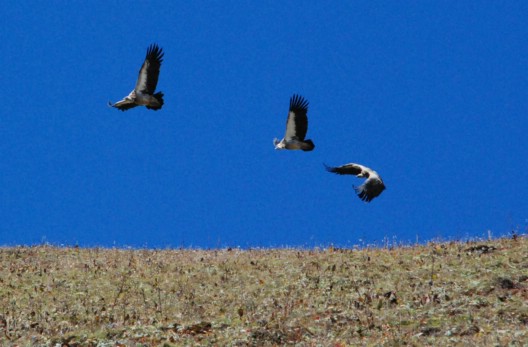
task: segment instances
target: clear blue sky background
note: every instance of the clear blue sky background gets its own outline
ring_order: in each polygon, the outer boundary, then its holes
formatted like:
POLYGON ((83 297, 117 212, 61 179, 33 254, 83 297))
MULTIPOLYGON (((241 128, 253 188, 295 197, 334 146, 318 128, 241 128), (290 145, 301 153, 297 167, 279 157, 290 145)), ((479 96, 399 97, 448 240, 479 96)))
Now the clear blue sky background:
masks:
POLYGON ((191 247, 348 246, 389 241, 406 242, 477 237, 506 235, 513 230, 525 233, 528 222, 528 137, 528 1, 463 1, 236 1, 135 2, 77 1, 12 1, 2 7, 1 43, 0 200, 0 245, 51 243, 82 246, 191 247), (131 91, 150 43, 157 43, 166 51, 157 88, 165 93, 165 106, 158 113, 140 107, 123 113, 108 107, 106 102, 119 100, 131 91), (308 137, 317 145, 313 152, 275 151, 271 139, 284 136, 289 99, 294 92, 310 100, 308 137), (359 200, 351 188, 362 180, 327 173, 322 164, 339 165, 351 162, 365 164, 379 172, 388 188, 369 205, 359 200))

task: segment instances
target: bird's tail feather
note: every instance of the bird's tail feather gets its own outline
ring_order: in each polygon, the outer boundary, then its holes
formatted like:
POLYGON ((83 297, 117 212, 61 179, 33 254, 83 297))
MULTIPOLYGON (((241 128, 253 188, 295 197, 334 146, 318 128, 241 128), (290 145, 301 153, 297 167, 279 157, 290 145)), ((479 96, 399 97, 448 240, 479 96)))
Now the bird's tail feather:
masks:
POLYGON ((153 96, 157 101, 159 105, 148 105, 146 106, 148 109, 157 110, 161 109, 164 103, 163 96, 165 95, 161 92, 157 92, 159 93, 153 94, 153 96))
POLYGON ((307 146, 302 146, 301 150, 302 149, 304 151, 312 151, 315 147, 314 142, 313 144, 312 140, 308 139, 309 140, 305 140, 304 143, 307 146))

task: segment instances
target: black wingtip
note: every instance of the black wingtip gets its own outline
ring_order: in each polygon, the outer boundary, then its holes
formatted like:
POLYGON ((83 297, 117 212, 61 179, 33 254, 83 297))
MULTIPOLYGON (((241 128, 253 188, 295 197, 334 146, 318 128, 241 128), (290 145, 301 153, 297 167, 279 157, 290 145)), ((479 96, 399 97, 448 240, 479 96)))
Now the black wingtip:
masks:
POLYGON ((147 50, 146 59, 155 59, 159 61, 160 64, 163 60, 164 53, 162 49, 162 48, 159 47, 157 43, 154 43, 150 45, 147 50))
POLYGON ((331 173, 337 173, 336 170, 336 168, 331 166, 326 165, 328 164, 323 163, 324 166, 326 170, 327 171, 331 173))
POLYGON ((294 95, 290 98, 290 110, 295 111, 300 110, 307 111, 309 103, 305 98, 300 95, 296 94, 292 94, 294 95))
POLYGON ((353 186, 354 189, 360 199, 365 202, 368 203, 374 198, 366 192, 364 188, 360 187, 353 186))

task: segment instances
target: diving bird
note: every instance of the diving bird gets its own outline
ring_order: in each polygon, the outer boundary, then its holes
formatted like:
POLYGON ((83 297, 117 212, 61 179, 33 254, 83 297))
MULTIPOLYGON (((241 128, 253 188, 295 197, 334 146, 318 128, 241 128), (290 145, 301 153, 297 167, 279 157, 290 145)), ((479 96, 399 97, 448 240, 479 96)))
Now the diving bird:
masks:
POLYGON ((152 44, 148 47, 145 59, 139 73, 135 88, 130 94, 120 101, 113 104, 109 102, 109 106, 114 107, 122 111, 125 111, 137 106, 146 106, 148 109, 157 110, 161 109, 164 103, 163 96, 165 95, 161 92, 154 94, 158 81, 159 73, 164 54, 157 44, 152 44))
POLYGON ((386 188, 381 178, 376 171, 362 165, 353 163, 349 163, 338 167, 330 167, 325 164, 326 170, 330 172, 342 175, 346 174, 353 175, 360 178, 367 178, 365 182, 358 187, 353 186, 360 199, 364 201, 369 202, 381 194, 384 189, 386 188))
POLYGON ((286 132, 284 137, 280 142, 276 137, 274 140, 275 149, 281 149, 296 150, 300 149, 304 151, 309 151, 313 150, 315 146, 311 139, 305 140, 308 127, 308 120, 307 116, 308 106, 308 101, 301 96, 294 94, 290 99, 290 106, 286 124, 286 132))

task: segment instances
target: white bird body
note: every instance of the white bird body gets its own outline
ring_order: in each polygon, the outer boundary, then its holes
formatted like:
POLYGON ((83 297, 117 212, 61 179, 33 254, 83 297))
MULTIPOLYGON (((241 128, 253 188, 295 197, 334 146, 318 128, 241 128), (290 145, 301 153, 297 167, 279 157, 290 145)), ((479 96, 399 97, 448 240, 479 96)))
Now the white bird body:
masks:
POLYGON ((124 105, 131 103, 141 106, 147 106, 147 105, 155 107, 157 106, 161 108, 162 103, 154 96, 150 94, 139 91, 133 90, 129 95, 122 100, 112 105, 114 107, 119 108, 119 106, 124 105))
POLYGON ((305 140, 308 126, 307 109, 308 111, 308 102, 302 96, 294 95, 290 99, 290 106, 286 124, 286 130, 284 138, 279 141, 276 137, 273 142, 276 150, 280 150, 284 149, 309 151, 313 150, 315 146, 311 140, 305 140))
POLYGON ((145 60, 139 72, 139 74, 135 88, 129 95, 114 104, 109 102, 109 106, 117 108, 124 111, 137 106, 146 106, 148 109, 157 110, 161 109, 164 103, 162 91, 154 94, 158 82, 160 67, 163 60, 164 51, 155 44, 151 44, 147 50, 145 60))
POLYGON ((377 172, 365 166, 354 163, 350 163, 337 167, 330 167, 325 165, 327 171, 341 175, 346 174, 354 175, 360 178, 367 178, 365 182, 358 187, 354 187, 354 189, 361 200, 369 202, 381 194, 386 188, 381 178, 377 172))
POLYGON ((292 138, 292 139, 287 140, 284 138, 279 141, 276 137, 274 140, 275 149, 280 150, 284 149, 293 150, 301 150, 308 151, 312 150, 310 145, 305 142, 292 138))

